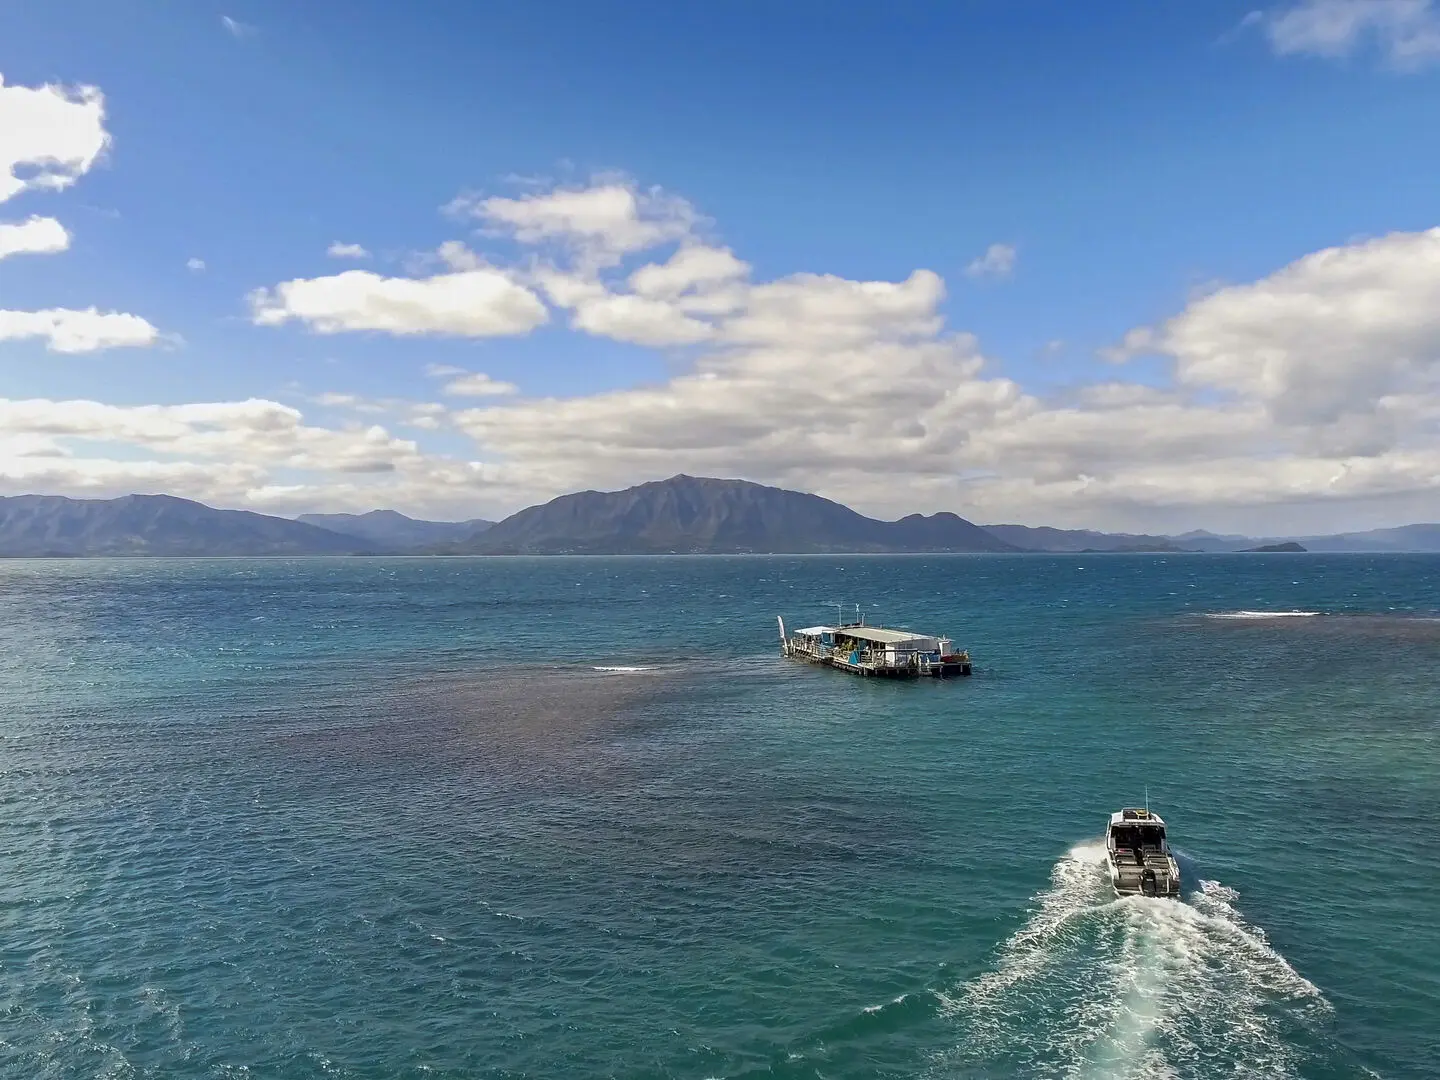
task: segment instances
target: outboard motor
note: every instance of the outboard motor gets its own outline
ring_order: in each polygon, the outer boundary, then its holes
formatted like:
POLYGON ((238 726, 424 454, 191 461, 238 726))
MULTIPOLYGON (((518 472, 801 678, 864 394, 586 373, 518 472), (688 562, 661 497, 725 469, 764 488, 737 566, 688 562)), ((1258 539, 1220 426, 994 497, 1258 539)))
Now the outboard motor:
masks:
POLYGON ((1140 880, 1140 890, 1142 895, 1149 897, 1158 897, 1158 887, 1156 875, 1154 869, 1146 868, 1142 873, 1140 880))

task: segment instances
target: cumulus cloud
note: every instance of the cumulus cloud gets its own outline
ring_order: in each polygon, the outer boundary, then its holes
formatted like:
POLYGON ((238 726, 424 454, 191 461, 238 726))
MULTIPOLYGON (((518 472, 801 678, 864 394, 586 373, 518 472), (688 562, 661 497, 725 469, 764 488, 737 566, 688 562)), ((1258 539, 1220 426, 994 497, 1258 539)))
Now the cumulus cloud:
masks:
POLYGON ((507 271, 487 267, 420 278, 387 278, 368 271, 353 270, 332 276, 288 281, 269 289, 258 290, 250 296, 253 320, 259 325, 278 325, 291 320, 301 321, 317 332, 329 334, 351 331, 377 331, 398 335, 440 335, 482 337, 524 334, 547 321, 548 315, 543 303, 507 271))
MULTIPOLYGON (((491 463, 424 453, 413 440, 398 437, 373 421, 328 428, 309 421, 297 408, 264 399, 173 405, 116 406, 88 400, 0 400, 0 495, 40 491, 84 497, 110 497, 136 491, 163 491, 219 505, 285 514, 315 510, 362 511, 384 506, 427 517, 493 516, 527 498, 491 463)), ((407 414, 405 422, 422 429, 446 412, 441 404, 393 403, 407 414)))
POLYGON ((327 255, 332 258, 353 259, 363 260, 369 258, 370 252, 361 245, 356 243, 346 243, 335 241, 327 248, 327 255))
MULTIPOLYGON (((427 369, 452 394, 486 398, 466 408, 385 405, 400 423, 454 427, 474 438, 481 465, 437 464, 438 475, 483 480, 492 497, 524 504, 577 488, 613 488, 677 472, 734 476, 815 491, 880 515, 948 509, 981 519, 1151 529, 1226 524, 1224 513, 1244 511, 1258 531, 1263 509, 1318 505, 1399 506, 1440 488, 1440 230, 1371 239, 1316 253, 1255 282, 1218 286, 1194 295, 1170 320, 1132 330, 1111 357, 1119 362, 1142 352, 1170 363, 1170 378, 1158 387, 1116 378, 1044 397, 997 373, 972 335, 947 329, 941 311, 947 289, 938 274, 921 268, 899 280, 865 281, 809 271, 761 281, 735 253, 696 236, 697 213, 648 211, 641 190, 606 180, 586 190, 538 191, 514 200, 466 202, 460 209, 540 250, 514 270, 497 270, 464 243, 446 244, 437 256, 452 272, 406 285, 475 273, 502 274, 542 310, 541 295, 576 330, 654 348, 684 348, 670 377, 652 384, 577 396, 527 397, 512 385, 452 365, 427 369)), ((281 288, 256 305, 262 322, 300 316, 317 325, 342 305, 306 303, 281 288)), ((1010 263, 990 252, 991 271, 1010 263)))
POLYGON ((84 310, 50 309, 38 311, 22 311, 0 310, 0 341, 34 339, 41 339, 50 351, 62 353, 83 353, 118 347, 134 347, 155 345, 159 339, 159 331, 146 320, 138 316, 116 312, 102 312, 93 307, 84 310))
MULTIPOLYGON (((93 167, 110 142, 104 126, 104 98, 98 87, 67 87, 51 84, 34 87, 7 85, 0 75, 0 203, 30 189, 58 191, 68 187, 93 167)), ((0 310, 0 341, 41 339, 50 351, 65 353, 89 352, 113 347, 152 345, 159 339, 157 328, 139 316, 90 308, 82 310, 53 308, 37 311, 0 310)), ((42 254, 64 252, 70 245, 70 233, 55 218, 32 216, 21 223, 0 223, 0 258, 23 253, 42 254)))
POLYGON ((713 337, 714 329, 704 322, 689 317, 673 305, 640 296, 601 294, 578 301, 572 323, 574 327, 596 335, 652 347, 693 344, 713 337))
POLYGON ((1348 57, 1366 45, 1374 45, 1393 66, 1409 70, 1440 60, 1440 14, 1431 0, 1306 0, 1300 3, 1250 19, 1261 24, 1273 48, 1280 55, 1305 54, 1331 58, 1348 57))
POLYGON ((563 188, 524 195, 519 198, 460 196, 447 207, 453 213, 474 218, 492 228, 509 233, 523 243, 557 242, 583 252, 596 262, 610 262, 623 255, 688 237, 700 219, 688 202, 654 187, 643 191, 628 181, 616 180, 582 188, 563 188))
POLYGON ((973 337, 945 332, 939 308, 946 291, 938 275, 920 269, 901 282, 868 282, 807 273, 755 284, 738 258, 678 254, 611 282, 594 275, 553 273, 541 285, 554 304, 571 309, 577 328, 643 344, 700 346, 692 369, 656 385, 581 397, 518 400, 462 411, 453 418, 509 471, 550 494, 576 487, 617 486, 673 471, 736 475, 817 490, 877 513, 949 508, 981 516, 1098 524, 1135 522, 1186 509, 1361 498, 1440 487, 1440 448, 1421 416, 1440 416, 1435 365, 1440 321, 1440 239, 1440 231, 1392 236, 1315 254, 1254 283, 1200 294, 1171 321, 1130 332, 1119 357, 1145 351, 1172 359, 1176 383, 1167 389, 1115 381, 1081 389, 1068 404, 1041 398, 992 373, 973 337), (688 263, 715 266, 714 273, 678 273, 688 263))
POLYGON ((187 260, 186 265, 187 269, 193 272, 202 272, 206 269, 206 265, 205 261, 196 257, 192 257, 187 260))
POLYGON ((637 295, 655 298, 675 298, 700 290, 718 286, 747 277, 750 270, 749 265, 736 257, 728 248, 719 248, 693 243, 680 247, 666 263, 644 265, 630 274, 629 286, 637 295))
POLYGON ((333 490, 352 492, 358 505, 377 498, 417 506, 432 496, 466 490, 473 496, 483 488, 483 468, 423 455, 412 440, 397 438, 377 424, 332 429, 308 424, 298 409, 263 399, 178 405, 116 406, 88 400, 0 400, 0 489, 12 492, 40 489, 69 494, 111 495, 160 489, 216 503, 274 509, 299 493, 302 509, 317 505, 344 506, 333 490), (124 446, 127 452, 117 457, 110 448, 124 446))
POLYGON ((28 189, 60 190, 71 185, 94 165, 110 142, 104 126, 104 98, 99 89, 92 86, 67 87, 49 83, 35 88, 6 84, 0 74, 0 203, 28 189))
POLYGON ((29 253, 47 254, 60 252, 69 248, 70 234, 58 220, 48 217, 32 216, 22 223, 0 223, 0 259, 16 254, 29 253))
POLYGON ((1433 388, 1440 371, 1440 228, 1417 233, 1401 233, 1313 253, 1255 283, 1224 288, 1198 299, 1159 328, 1132 331, 1127 343, 1174 356, 1180 382, 1227 391, 1266 406, 1280 423, 1324 426, 1352 413, 1373 413, 1377 403, 1391 396, 1433 388))
POLYGON ((1012 245, 997 243, 990 245, 984 253, 969 263, 965 272, 970 278, 1005 278, 1012 275, 1017 261, 1017 249, 1012 245))

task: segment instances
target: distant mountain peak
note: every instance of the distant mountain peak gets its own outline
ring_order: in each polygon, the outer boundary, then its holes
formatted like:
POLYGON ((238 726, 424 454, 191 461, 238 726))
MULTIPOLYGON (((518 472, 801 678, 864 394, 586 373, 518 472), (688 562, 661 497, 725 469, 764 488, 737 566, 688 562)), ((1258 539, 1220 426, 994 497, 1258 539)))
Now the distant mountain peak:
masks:
POLYGON ((912 515, 895 522, 877 521, 823 497, 742 480, 692 476, 683 473, 612 492, 585 491, 559 497, 548 503, 523 510, 455 549, 459 553, 496 554, 587 553, 591 554, 1011 551, 1018 549, 954 514, 912 515))

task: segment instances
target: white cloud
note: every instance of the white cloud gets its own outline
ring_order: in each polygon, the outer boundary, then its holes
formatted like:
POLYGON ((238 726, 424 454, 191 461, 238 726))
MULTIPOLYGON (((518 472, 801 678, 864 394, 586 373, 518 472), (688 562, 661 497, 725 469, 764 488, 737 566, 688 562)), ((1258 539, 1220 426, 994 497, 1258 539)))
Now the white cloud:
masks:
POLYGON ((581 188, 564 188, 529 194, 518 198, 462 196, 448 206, 451 212, 474 217, 491 227, 511 233, 523 243, 559 242, 581 251, 595 263, 611 263, 616 257, 688 237, 700 219, 688 202, 654 187, 643 191, 628 181, 615 180, 581 188))
POLYGON ((445 393, 452 396, 486 397, 511 395, 518 392, 518 387, 511 383, 494 379, 483 373, 466 373, 450 380, 443 387, 445 393))
POLYGON ((0 203, 28 189, 60 190, 69 186, 95 164, 107 146, 110 138, 104 127, 104 97, 98 88, 91 86, 66 87, 49 83, 35 88, 6 84, 0 75, 0 203))
POLYGON ((654 347, 693 344, 714 336, 714 329, 707 324, 689 317, 672 305, 640 296, 606 294, 579 301, 572 322, 573 327, 590 333, 636 344, 654 347))
POLYGON ((297 319, 322 334, 370 330, 399 335, 435 334, 474 337, 524 334, 547 321, 548 315, 540 300, 505 271, 489 267, 422 278, 386 278, 368 271, 354 270, 327 277, 293 280, 251 294, 253 320, 260 325, 277 325, 297 319))
POLYGON ((444 241, 437 250, 436 256, 443 264, 456 271, 477 269, 485 265, 484 260, 471 250, 461 241, 444 241))
POLYGON ((221 14, 220 21, 222 26, 226 32, 236 39, 251 37, 258 32, 258 28, 252 25, 241 22, 228 15, 221 14))
POLYGON ((1401 233, 1313 253, 1257 282, 1224 288, 1198 299, 1159 328, 1132 331, 1128 342, 1174 356, 1178 378, 1185 384, 1228 391, 1266 406, 1283 424, 1328 425, 1351 413, 1373 414, 1377 403, 1388 396, 1433 388, 1440 377, 1440 228, 1418 233, 1401 233))
POLYGON ((32 216, 22 223, 0 223, 0 259, 16 254, 29 253, 47 254, 60 252, 69 248, 70 234, 58 220, 48 217, 32 216))
POLYGON ((0 310, 0 341, 41 338, 49 351, 64 353, 83 353, 117 347, 151 346, 157 343, 160 335, 155 327, 139 316, 115 312, 102 312, 93 307, 84 310, 54 309, 31 311, 0 310))
MULTIPOLYGON (((306 425, 297 409, 257 398, 244 401, 175 405, 114 406, 92 401, 0 400, 0 433, 7 435, 38 435, 52 439, 125 444, 135 449, 190 459, 239 460, 255 466, 329 470, 339 472, 389 472, 406 462, 419 459, 414 442, 396 439, 378 426, 337 431, 306 425)), ((72 443, 65 455, 72 461, 83 460, 85 447, 72 443)))
POLYGON ((636 270, 629 278, 630 288, 638 295, 661 298, 674 298, 703 287, 711 287, 746 277, 750 270, 749 265, 735 257, 728 248, 717 248, 699 244, 688 244, 678 249, 668 261, 662 264, 648 264, 636 270))
POLYGON ((722 333, 728 340, 758 345, 784 345, 811 350, 852 347, 870 342, 932 337, 940 332, 942 321, 936 310, 946 291, 941 277, 930 270, 916 270, 902 282, 854 281, 832 275, 798 274, 748 289, 741 309, 721 322, 722 333))
POLYGON ((1180 525, 1179 516, 1315 502, 1397 498, 1440 489, 1440 373, 1440 235, 1440 231, 1388 237, 1315 254, 1260 281, 1199 294, 1173 320, 1127 334, 1126 351, 1169 355, 1176 366, 1174 387, 1115 382, 1080 389, 1069 405, 1037 398, 1007 379, 990 375, 972 337, 945 334, 938 309, 946 291, 937 274, 918 270, 903 282, 863 282, 807 273, 755 285, 734 274, 676 295, 686 285, 649 285, 638 270, 621 293, 595 277, 552 275, 543 286, 552 299, 574 308, 577 327, 627 340, 702 344, 694 368, 662 384, 583 397, 519 400, 460 412, 455 422, 502 462, 507 483, 532 486, 536 497, 582 487, 613 487, 673 472, 742 476, 821 492, 878 513, 954 508, 971 516, 1096 525, 1180 525), (723 299, 701 315, 686 307, 708 289, 723 299), (682 315, 708 330, 666 332, 682 315), (626 314, 602 326, 590 312, 626 314))
MULTIPOLYGON (((110 142, 104 126, 104 98, 98 87, 67 87, 51 84, 35 87, 6 85, 0 76, 0 203, 29 189, 56 190, 67 188, 93 167, 110 142)), ((40 339, 51 352, 82 353, 117 347, 154 345, 160 337, 156 328, 139 316, 90 308, 82 310, 52 308, 36 311, 0 310, 0 342, 40 339)), ((20 223, 0 223, 0 258, 21 253, 56 253, 69 249, 69 231, 55 218, 33 216, 20 223)))
MULTIPOLYGON (((221 505, 283 513, 320 509, 362 511, 386 505, 429 517, 493 515, 498 500, 513 501, 518 494, 498 483, 491 465, 424 454, 412 440, 397 438, 378 424, 326 428, 309 423, 297 409, 262 399, 177 405, 115 406, 87 400, 0 400, 0 494, 40 491, 86 497, 108 497, 136 491, 162 491, 221 505)), ((445 413, 442 405, 409 402, 406 412, 417 428, 445 413)))
POLYGON ((1290 7, 1260 16, 1260 21, 1274 50, 1281 55, 1306 54, 1330 58, 1349 57, 1366 43, 1373 43, 1393 66, 1410 70, 1440 59, 1440 16, 1431 0, 1305 0, 1290 7))
MULTIPOLYGON (((473 372, 451 365, 430 364, 424 369, 427 375, 433 378, 448 380, 442 388, 447 395, 479 397, 506 396, 518 393, 518 387, 511 383, 495 379, 485 373, 473 372)), ((420 410, 423 415, 438 416, 448 411, 442 405, 429 405, 420 410)))
POLYGON ((323 392, 315 397, 316 403, 327 407, 351 407, 360 404, 362 399, 355 394, 334 392, 323 392))
POLYGON ((202 272, 206 269, 206 265, 205 261, 196 257, 192 257, 187 260, 186 265, 187 269, 193 272, 202 272))
MULTIPOLYGON (((396 281, 407 289, 472 274, 500 275, 543 311, 541 294, 578 330, 655 348, 689 347, 683 369, 655 384, 580 396, 525 398, 510 384, 448 365, 426 368, 450 392, 492 399, 455 411, 427 403, 379 402, 396 421, 423 430, 443 425, 471 435, 483 462, 426 464, 424 485, 482 483, 505 510, 581 487, 612 488, 678 472, 744 477, 818 492, 878 515, 947 509, 980 519, 1177 531, 1202 524, 1276 531, 1277 517, 1324 507, 1400 508, 1440 490, 1440 230, 1360 241, 1306 257, 1258 281, 1199 290, 1172 319, 1130 331, 1112 359, 1145 353, 1171 363, 1171 375, 1158 386, 1116 379, 1040 397, 992 371, 973 336, 946 331, 940 310, 946 291, 940 276, 923 268, 898 281, 866 281, 808 272, 757 282, 744 260, 693 235, 694 210, 654 220, 605 182, 594 199, 572 190, 504 201, 503 214, 492 218, 523 242, 551 249, 507 272, 458 241, 443 245, 437 256, 452 272, 418 280, 359 275, 363 297, 396 281)), ((301 318, 320 329, 375 324, 367 303, 342 304, 282 286, 257 300, 257 321, 301 318)), ((402 304, 405 326, 434 327, 433 304, 402 304)), ((985 258, 992 272, 1014 261, 992 249, 985 258)), ((377 304, 394 320, 395 304, 377 304)))
POLYGON ((334 258, 353 259, 362 260, 370 257, 370 252, 358 243, 346 243, 335 241, 327 248, 327 256, 334 258))
POLYGON ((983 255, 971 261, 966 268, 966 275, 974 278, 1006 278, 1012 275, 1017 261, 1017 249, 1012 245, 996 243, 990 245, 983 255))

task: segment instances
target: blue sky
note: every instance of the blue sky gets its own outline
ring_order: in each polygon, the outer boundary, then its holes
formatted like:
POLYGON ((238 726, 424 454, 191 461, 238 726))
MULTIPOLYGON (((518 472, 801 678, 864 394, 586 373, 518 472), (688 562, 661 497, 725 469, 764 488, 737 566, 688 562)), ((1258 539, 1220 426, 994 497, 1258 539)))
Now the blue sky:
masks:
POLYGON ((0 9, 0 68, 5 88, 90 87, 103 97, 104 152, 73 166, 62 189, 26 189, 0 202, 0 223, 55 218, 69 247, 0 257, 0 310, 132 313, 154 332, 76 350, 15 317, 0 350, 0 490, 102 495, 153 489, 282 513, 381 506, 444 516, 495 515, 578 486, 615 487, 685 469, 808 488, 879 514, 951 509, 977 519, 1135 528, 1228 527, 1274 532, 1440 517, 1434 374, 1440 328, 1413 309, 1439 300, 1431 229, 1440 224, 1440 11, 1424 0, 1311 0, 1267 6, 1213 2, 699 5, 55 2, 0 9), (462 306, 508 303, 491 286, 535 297, 533 318, 455 323, 425 308, 377 329, 375 312, 413 280, 455 290, 462 306), (747 268, 646 300, 643 326, 632 273, 688 249, 729 252, 747 268), (654 244, 616 240, 628 214, 576 230, 556 195, 627 191, 654 244), (503 394, 449 395, 437 367, 485 374, 503 394), (884 300, 838 282, 909 282, 915 287, 884 300), (327 256, 334 243, 363 246, 365 259, 327 256), (303 302, 279 285, 316 281, 303 302))

